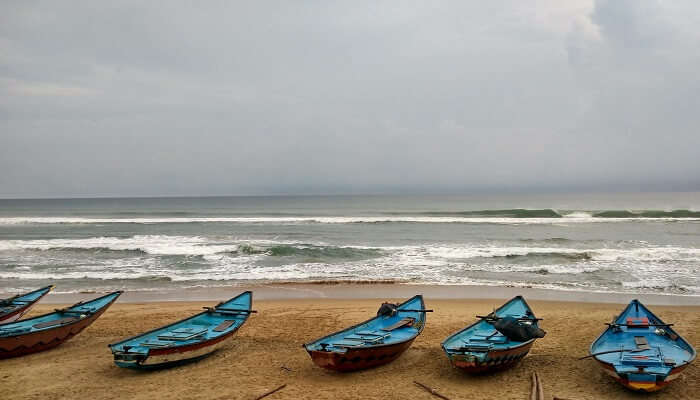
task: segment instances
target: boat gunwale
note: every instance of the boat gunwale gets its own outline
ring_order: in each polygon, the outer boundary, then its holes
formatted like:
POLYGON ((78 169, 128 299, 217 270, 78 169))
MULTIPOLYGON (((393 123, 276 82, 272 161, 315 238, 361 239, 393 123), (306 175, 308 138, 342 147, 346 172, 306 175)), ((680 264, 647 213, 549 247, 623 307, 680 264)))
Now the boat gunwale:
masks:
POLYGON ((8 298, 0 299, 1 300, 8 300, 13 299, 11 300, 15 301, 18 299, 23 297, 28 296, 34 293, 46 290, 46 292, 37 299, 34 301, 38 301, 55 288, 55 285, 51 284, 46 286, 45 286, 28 292, 23 294, 19 295, 12 296, 8 298))
MULTIPOLYGON (((392 343, 384 343, 347 348, 342 354, 354 353, 354 352, 398 345, 403 344, 411 340, 415 340, 422 332, 425 326, 426 312, 422 312, 422 319, 423 323, 415 334, 403 340, 392 343)), ((307 346, 338 334, 344 332, 352 330, 362 325, 370 322, 380 317, 379 315, 346 328, 329 334, 319 338, 303 344, 302 345, 309 353, 314 352, 334 353, 341 354, 339 351, 325 350, 313 350, 308 348, 307 346)), ((418 294, 397 305, 397 309, 402 306, 412 301, 417 298, 420 298, 421 309, 425 310, 425 304, 422 294, 418 294)))
MULTIPOLYGON (((210 310, 205 310, 189 317, 155 328, 107 345, 113 352, 120 352, 126 354, 131 353, 127 350, 117 350, 113 349, 113 346, 117 346, 129 341, 139 338, 170 327, 182 323, 211 312, 210 310)), ((247 312, 241 324, 233 330, 201 342, 176 345, 177 346, 169 346, 166 350, 172 350, 196 344, 203 344, 219 338, 236 332, 247 320, 250 316, 251 312, 247 312)), ((246 294, 250 294, 250 302, 249 307, 252 307, 253 297, 253 291, 245 291, 219 304, 224 304, 230 302, 246 294)), ((150 355, 152 350, 162 350, 160 349, 148 349, 148 351, 144 353, 134 352, 130 354, 145 354, 146 356, 150 355)))
MULTIPOLYGON (((478 319, 477 321, 458 331, 452 334, 442 341, 441 344, 443 351, 449 355, 458 354, 463 350, 455 349, 447 349, 444 344, 456 336, 474 327, 483 321, 483 319, 478 319)), ((533 317, 536 317, 532 309, 522 295, 517 295, 507 301, 493 312, 496 312, 517 299, 521 300, 525 305, 527 309, 531 312, 533 317)), ((515 349, 529 344, 535 341, 538 338, 533 338, 529 340, 509 347, 501 349, 487 349, 485 353, 490 353, 493 351, 499 351, 515 349)), ((464 350, 464 352, 474 352, 476 351, 464 350)), ((538 323, 536 327, 540 327, 538 323)))
MULTIPOLYGON (((91 316, 110 306, 120 295, 124 293, 124 291, 118 290, 96 298, 83 302, 77 303, 65 309, 69 309, 87 304, 113 295, 118 293, 118 295, 111 301, 107 303, 93 312, 90 312, 89 316, 91 316)), ((32 334, 47 331, 72 325, 82 321, 87 318, 79 318, 77 320, 63 324, 58 325, 44 329, 39 329, 35 331, 23 332, 16 335, 10 335, 4 336, 1 338, 6 338, 32 334)), ((33 317, 16 321, 6 324, 0 324, 0 326, 14 324, 18 324, 55 314, 60 314, 60 311, 52 311, 54 312, 47 313, 33 317)))
POLYGON ((41 294, 38 298, 23 305, 17 304, 18 307, 12 310, 2 314, 0 314, 0 318, 6 318, 4 319, 0 319, 0 325, 18 322, 20 318, 26 314, 32 307, 42 299, 56 287, 53 284, 19 295, 8 298, 1 300, 8 300, 12 299, 9 305, 12 305, 14 301, 18 301, 17 299, 31 295, 35 293, 45 291, 45 293, 41 294), (17 314, 21 315, 15 320, 7 322, 2 322, 17 314))

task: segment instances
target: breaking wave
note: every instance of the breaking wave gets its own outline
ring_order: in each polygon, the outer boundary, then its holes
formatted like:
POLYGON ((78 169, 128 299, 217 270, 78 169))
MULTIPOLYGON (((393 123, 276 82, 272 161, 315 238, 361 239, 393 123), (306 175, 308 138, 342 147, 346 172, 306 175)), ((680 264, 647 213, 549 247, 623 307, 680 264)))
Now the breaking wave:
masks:
POLYGON ((662 291, 666 289, 680 294, 686 287, 689 294, 698 294, 700 249, 690 242, 685 245, 654 245, 641 240, 575 240, 552 235, 543 239, 497 239, 473 242, 418 242, 407 240, 393 241, 398 245, 362 246, 353 240, 330 244, 320 240, 242 239, 229 235, 161 235, 145 235, 27 240, 0 240, 0 283, 20 280, 45 283, 61 279, 67 286, 83 287, 87 285, 117 288, 138 288, 230 284, 241 282, 298 282, 361 281, 460 284, 545 285, 562 288, 577 287, 599 290, 662 291))
POLYGON ((482 223, 505 224, 537 224, 615 222, 646 221, 700 221, 700 211, 682 210, 665 211, 661 210, 632 211, 626 210, 565 210, 543 209, 504 209, 502 210, 453 211, 430 211, 414 213, 389 213, 377 216, 269 216, 191 217, 172 216, 168 217, 106 217, 102 218, 82 217, 0 217, 0 225, 35 224, 108 224, 112 223, 135 224, 234 223, 243 224, 339 224, 362 223, 482 223))
POLYGON ((256 241, 232 240, 223 242, 196 236, 137 235, 129 238, 109 237, 100 237, 84 239, 17 240, 0 240, 0 251, 25 250, 83 253, 120 253, 125 256, 158 255, 209 256, 219 255, 242 256, 297 257, 314 260, 335 259, 356 260, 377 257, 382 254, 380 249, 363 247, 319 245, 287 242, 283 243, 260 240, 256 241))

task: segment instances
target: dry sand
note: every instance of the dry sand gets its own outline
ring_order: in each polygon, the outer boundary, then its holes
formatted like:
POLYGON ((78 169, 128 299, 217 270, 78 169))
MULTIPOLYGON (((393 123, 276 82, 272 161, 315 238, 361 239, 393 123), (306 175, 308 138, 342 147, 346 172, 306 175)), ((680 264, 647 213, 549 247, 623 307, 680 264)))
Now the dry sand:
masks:
MULTIPOLYGON (((90 327, 70 341, 52 350, 15 359, 0 360, 0 399, 47 399, 70 398, 103 399, 190 399, 251 399, 282 384, 288 386, 265 399, 436 399, 412 383, 418 380, 452 399, 528 399, 531 373, 537 371, 544 383, 546 399, 554 395, 568 399, 700 399, 700 366, 696 363, 685 370, 683 376, 659 393, 644 395, 628 391, 604 374, 593 360, 577 361, 578 357, 587 354, 588 346, 623 305, 542 301, 529 301, 538 316, 544 318, 542 326, 548 333, 546 337, 537 341, 529 355, 513 369, 485 376, 470 376, 452 368, 440 347, 440 343, 446 336, 473 322, 475 314, 484 314, 503 302, 498 300, 427 300, 427 306, 437 311, 429 315, 425 330, 408 350, 393 363, 366 371, 342 374, 323 370, 313 364, 301 344, 368 318, 375 313, 381 300, 297 299, 253 301, 257 311, 222 350, 199 362, 162 371, 148 372, 126 370, 114 366, 107 344, 198 312, 209 302, 117 303, 90 327)), ((700 306, 653 306, 653 310, 665 321, 675 323, 677 330, 692 344, 700 344, 700 306)), ((56 305, 40 304, 31 315, 51 311, 56 305)))

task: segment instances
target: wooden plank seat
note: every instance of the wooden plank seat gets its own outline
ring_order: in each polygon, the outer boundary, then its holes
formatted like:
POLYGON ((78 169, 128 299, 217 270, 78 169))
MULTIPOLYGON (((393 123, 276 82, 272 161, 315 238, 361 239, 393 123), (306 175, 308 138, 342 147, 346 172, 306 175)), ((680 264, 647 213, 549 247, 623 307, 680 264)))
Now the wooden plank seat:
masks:
POLYGON ((626 324, 628 328, 648 328, 650 324, 649 319, 646 317, 628 317, 626 321, 626 324))
POLYGON ((163 348, 170 347, 175 345, 172 341, 168 341, 150 340, 152 341, 148 341, 140 343, 140 346, 150 348, 163 348))
POLYGON ((89 314, 93 313, 91 311, 75 310, 63 310, 57 309, 54 311, 64 314, 69 314, 78 315, 89 314))
POLYGON ((389 326, 382 328, 380 328, 384 331, 392 331, 394 330, 408 325, 408 326, 412 325, 415 320, 415 319, 410 317, 406 317, 389 326))
POLYGON ((489 350, 494 347, 493 343, 483 342, 471 342, 468 340, 464 340, 464 345, 460 347, 460 350, 471 351, 485 351, 489 350))
POLYGON ((344 337, 344 340, 360 341, 361 342, 373 344, 371 343, 380 343, 386 338, 390 336, 390 333, 386 333, 385 335, 381 336, 373 335, 369 336, 357 335, 351 335, 344 337))
POLYGON ((345 340, 340 340, 342 341, 337 341, 333 343, 332 344, 333 347, 343 348, 347 348, 360 347, 364 346, 365 344, 361 342, 345 340))
POLYGON ((466 340, 466 341, 471 342, 484 342, 501 343, 505 343, 509 340, 504 336, 499 334, 495 335, 474 335, 466 340))
POLYGON ((59 325, 67 324, 76 321, 80 319, 79 317, 64 317, 64 318, 38 323, 33 325, 33 328, 40 329, 54 326, 59 325))
POLYGON ((366 335, 383 336, 387 333, 385 332, 375 330, 373 331, 368 330, 364 330, 362 331, 357 331, 356 334, 362 335, 366 335))
POLYGON ((650 349, 650 347, 646 337, 642 336, 635 336, 634 339, 637 349, 650 349))
POLYGON ((190 340, 198 337, 206 333, 207 329, 196 330, 193 328, 180 328, 157 336, 159 340, 184 341, 190 340))
POLYGON ((213 329, 214 332, 222 332, 226 330, 236 323, 236 320, 225 320, 213 329))

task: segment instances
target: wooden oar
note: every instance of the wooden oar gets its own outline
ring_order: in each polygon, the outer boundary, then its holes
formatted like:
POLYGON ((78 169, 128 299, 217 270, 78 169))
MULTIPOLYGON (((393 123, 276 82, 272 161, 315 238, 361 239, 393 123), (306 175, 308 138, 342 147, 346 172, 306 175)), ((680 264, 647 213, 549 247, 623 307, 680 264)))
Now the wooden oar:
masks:
POLYGON ((224 312, 231 312, 252 313, 257 313, 257 311, 255 310, 241 309, 229 309, 225 308, 207 307, 203 307, 203 309, 213 312, 223 311, 224 312))
POLYGON ((77 310, 71 310, 67 308, 62 308, 64 309, 54 309, 54 312, 65 314, 76 314, 80 315, 85 314, 87 315, 92 314, 92 311, 84 310, 83 311, 77 310))
MULTIPOLYGON (((476 315, 477 318, 487 320, 499 320, 503 318, 503 317, 486 316, 476 315)), ((528 318, 524 317, 522 318, 517 318, 518 321, 541 321, 544 319, 540 318, 528 318)))
POLYGON ((647 350, 650 350, 647 348, 642 348, 638 349, 620 349, 605 351, 588 355, 580 358, 577 360, 582 360, 600 355, 613 353, 624 352, 633 352, 631 353, 639 352, 647 350))
POLYGON ((404 309, 397 309, 397 311, 402 312, 433 312, 433 310, 431 309, 418 310, 404 309))
POLYGON ((630 324, 623 324, 609 323, 604 324, 611 327, 632 327, 636 328, 653 327, 670 327, 674 325, 675 324, 642 324, 638 325, 630 324))

